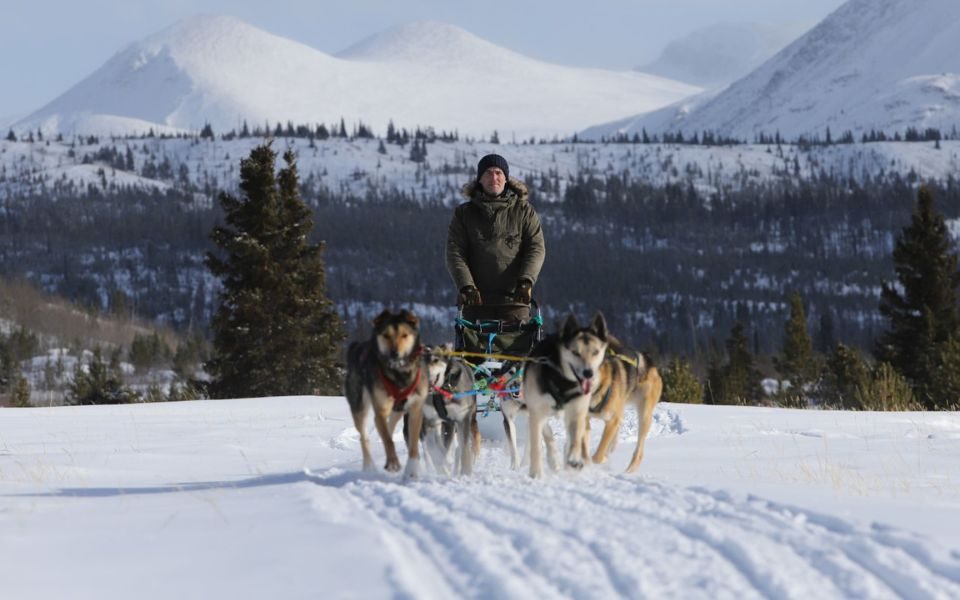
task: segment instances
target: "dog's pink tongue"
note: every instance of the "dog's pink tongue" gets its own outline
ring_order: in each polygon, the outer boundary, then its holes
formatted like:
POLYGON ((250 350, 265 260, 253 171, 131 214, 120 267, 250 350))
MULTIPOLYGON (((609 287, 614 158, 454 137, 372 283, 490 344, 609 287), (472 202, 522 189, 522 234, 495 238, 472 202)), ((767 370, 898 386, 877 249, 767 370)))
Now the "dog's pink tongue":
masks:
POLYGON ((591 385, 591 379, 584 379, 580 381, 581 389, 584 395, 588 395, 590 393, 591 385))

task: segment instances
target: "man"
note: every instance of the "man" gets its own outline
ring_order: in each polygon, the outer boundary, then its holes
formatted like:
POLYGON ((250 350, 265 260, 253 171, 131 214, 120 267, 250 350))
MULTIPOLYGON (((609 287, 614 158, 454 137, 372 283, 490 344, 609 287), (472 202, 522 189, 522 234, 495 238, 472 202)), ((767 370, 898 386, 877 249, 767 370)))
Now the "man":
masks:
POLYGON ((449 227, 446 256, 447 266, 458 291, 458 306, 462 306, 464 318, 474 321, 481 319, 522 320, 529 318, 533 289, 542 267, 545 255, 544 240, 539 217, 527 200, 528 190, 521 181, 509 177, 509 165, 501 155, 489 154, 479 160, 476 179, 463 187, 463 195, 469 200, 456 208, 449 227))

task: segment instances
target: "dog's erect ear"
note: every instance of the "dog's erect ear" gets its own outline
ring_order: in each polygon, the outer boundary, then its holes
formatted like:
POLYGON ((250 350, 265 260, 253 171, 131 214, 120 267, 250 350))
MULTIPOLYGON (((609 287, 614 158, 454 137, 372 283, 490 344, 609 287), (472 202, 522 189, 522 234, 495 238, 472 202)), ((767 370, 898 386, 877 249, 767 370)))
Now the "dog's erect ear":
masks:
POLYGON ((448 352, 453 352, 454 348, 453 349, 453 344, 449 342, 446 342, 440 347, 444 350, 448 352))
POLYGON ((562 328, 561 333, 562 338, 566 339, 572 337, 576 331, 580 328, 576 316, 570 313, 564 323, 562 328))
POLYGON ((403 320, 414 328, 418 327, 419 323, 419 318, 409 310, 405 309, 401 311, 400 316, 403 320))
POLYGON ((591 328, 601 340, 607 341, 607 325, 604 317, 602 313, 598 311, 595 315, 591 323, 591 328))
POLYGON ((389 309, 385 309, 376 317, 371 321, 375 329, 379 329, 382 324, 392 316, 392 314, 389 309))

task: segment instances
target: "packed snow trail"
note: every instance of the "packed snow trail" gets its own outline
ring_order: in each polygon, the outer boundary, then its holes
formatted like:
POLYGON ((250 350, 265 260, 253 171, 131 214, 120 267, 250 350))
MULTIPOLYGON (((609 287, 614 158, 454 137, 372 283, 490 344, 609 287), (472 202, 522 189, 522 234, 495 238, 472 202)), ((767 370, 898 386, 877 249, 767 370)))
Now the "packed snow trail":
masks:
MULTIPOLYGON (((0 570, 5 598, 148 599, 265 598, 589 598, 960 598, 960 465, 960 414, 817 411, 667 404, 658 406, 640 475, 624 476, 638 426, 635 410, 628 410, 611 463, 534 480, 509 468, 498 414, 482 420, 483 448, 473 477, 442 478, 425 469, 422 479, 405 484, 399 474, 361 471, 358 438, 344 398, 280 398, 0 411, 0 570)), ((374 454, 382 465, 383 445, 374 442, 374 454)))
POLYGON ((395 581, 410 597, 539 598, 685 597, 720 598, 960 598, 960 561, 957 556, 934 558, 922 547, 883 530, 861 530, 841 520, 752 498, 737 499, 724 492, 670 486, 643 479, 595 471, 560 475, 538 482, 496 466, 506 459, 498 449, 484 448, 487 460, 475 477, 453 480, 430 479, 406 484, 391 476, 331 468, 308 475, 313 483, 342 490, 381 530, 385 547, 395 551, 396 571, 424 574, 395 581))

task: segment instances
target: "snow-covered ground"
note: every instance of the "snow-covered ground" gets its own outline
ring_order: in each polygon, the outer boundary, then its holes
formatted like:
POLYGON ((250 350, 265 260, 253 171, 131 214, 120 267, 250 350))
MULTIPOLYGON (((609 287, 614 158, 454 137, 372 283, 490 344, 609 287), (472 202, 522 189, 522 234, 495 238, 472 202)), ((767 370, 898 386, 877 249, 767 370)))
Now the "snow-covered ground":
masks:
MULTIPOLYGON (((334 138, 310 144, 309 140, 285 138, 272 142, 278 153, 290 148, 296 152, 301 180, 326 188, 335 195, 363 198, 372 193, 402 192, 415 199, 442 196, 458 202, 460 187, 472 178, 479 158, 492 151, 508 158, 511 176, 529 178, 546 200, 561 200, 568 183, 579 176, 604 178, 614 175, 661 187, 672 184, 692 185, 705 197, 720 191, 774 183, 794 184, 827 175, 861 181, 883 174, 943 181, 960 173, 960 141, 906 143, 902 142, 860 143, 807 148, 756 144, 713 146, 662 144, 538 144, 506 143, 498 145, 469 141, 427 143, 427 159, 421 164, 410 159, 410 148, 387 143, 380 154, 378 140, 334 138), (543 190, 543 180, 554 184, 543 190)), ((239 182, 239 163, 263 138, 203 141, 188 139, 101 139, 93 144, 77 144, 73 141, 12 142, 0 139, 0 200, 33 194, 56 197, 85 193, 91 186, 106 195, 123 187, 151 188, 163 191, 189 183, 195 190, 222 189, 235 193, 239 182), (133 170, 116 169, 96 156, 112 152, 131 158, 133 170), (170 177, 146 176, 148 165, 170 164, 170 177)), ((198 206, 210 206, 213 199, 197 191, 198 206)))
MULTIPOLYGON (((630 412, 611 464, 533 481, 507 467, 497 415, 480 419, 485 441, 476 475, 452 480, 429 474, 411 484, 385 472, 362 473, 357 436, 343 398, 295 397, 125 406, 0 410, 0 568, 4 598, 637 598, 958 598, 960 591, 960 416, 956 413, 853 413, 661 404, 639 476, 623 475, 636 431, 636 416, 630 412)), ((380 462, 383 448, 377 440, 373 446, 380 462)))

